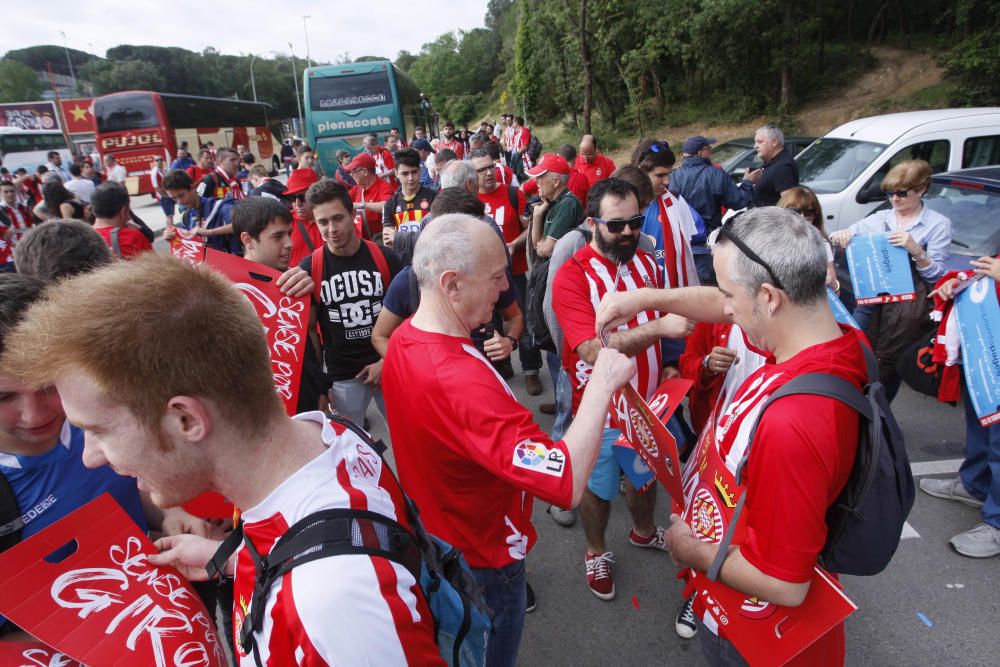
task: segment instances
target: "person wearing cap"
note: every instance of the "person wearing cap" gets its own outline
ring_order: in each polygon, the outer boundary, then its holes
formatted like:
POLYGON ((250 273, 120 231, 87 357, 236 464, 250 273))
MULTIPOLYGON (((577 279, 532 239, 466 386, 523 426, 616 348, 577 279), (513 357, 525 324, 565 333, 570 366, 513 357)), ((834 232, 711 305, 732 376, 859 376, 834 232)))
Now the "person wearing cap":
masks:
POLYGON ((683 159, 681 166, 672 171, 668 188, 675 195, 684 199, 701 217, 705 227, 690 237, 691 248, 702 282, 707 282, 713 276, 711 254, 707 244, 707 236, 722 224, 722 206, 731 209, 743 209, 750 205, 753 195, 752 183, 745 179, 737 186, 729 175, 711 161, 712 144, 716 142, 715 138, 698 135, 687 139, 682 147, 683 159))
POLYGON ((289 262, 291 266, 297 266, 301 261, 324 243, 322 234, 315 222, 311 206, 307 203, 305 195, 310 185, 319 179, 313 169, 295 169, 288 180, 287 187, 283 196, 291 202, 292 220, 292 229, 291 234, 292 248, 289 262))
POLYGON ((416 150, 420 157, 420 186, 432 190, 438 190, 438 183, 431 175, 430 171, 427 165, 429 156, 437 152, 426 138, 417 138, 412 143, 412 148, 416 150))
POLYGON ((614 161, 599 152, 597 140, 594 135, 588 134, 582 137, 579 146, 579 150, 575 162, 575 169, 585 176, 590 187, 598 181, 608 178, 616 168, 614 161))
POLYGON ((536 205, 532 211, 531 232, 531 241, 538 256, 544 258, 551 256, 556 241, 568 232, 579 225, 583 218, 583 210, 581 202, 567 188, 571 168, 567 161, 558 154, 544 154, 538 164, 526 171, 527 175, 535 181, 542 202, 536 205))
POLYGON ((345 169, 349 172, 358 185, 350 188, 350 195, 353 202, 356 216, 355 223, 359 237, 371 240, 381 239, 382 225, 382 215, 385 204, 393 195, 395 188, 377 176, 375 159, 368 153, 363 151, 355 156, 345 169))

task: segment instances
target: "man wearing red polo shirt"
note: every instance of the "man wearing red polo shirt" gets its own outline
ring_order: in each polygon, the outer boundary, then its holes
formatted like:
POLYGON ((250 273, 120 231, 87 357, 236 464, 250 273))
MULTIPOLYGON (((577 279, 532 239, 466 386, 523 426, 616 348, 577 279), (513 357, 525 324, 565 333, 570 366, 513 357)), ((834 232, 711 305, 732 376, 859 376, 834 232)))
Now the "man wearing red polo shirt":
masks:
POLYGON ((615 163, 608 157, 598 152, 596 138, 591 134, 583 135, 574 167, 585 176, 590 186, 601 180, 610 177, 616 168, 615 163))
POLYGON ((291 201, 292 217, 292 228, 291 233, 292 247, 289 266, 298 266, 300 262, 317 248, 323 246, 324 242, 323 237, 314 219, 311 207, 306 200, 305 194, 311 184, 319 180, 314 169, 304 168, 293 170, 290 176, 283 196, 291 201))
POLYGON ((369 153, 362 151, 344 168, 358 184, 349 190, 356 214, 356 229, 360 237, 369 240, 377 240, 382 236, 382 217, 385 204, 393 195, 395 189, 385 181, 379 178, 376 172, 376 162, 369 153))

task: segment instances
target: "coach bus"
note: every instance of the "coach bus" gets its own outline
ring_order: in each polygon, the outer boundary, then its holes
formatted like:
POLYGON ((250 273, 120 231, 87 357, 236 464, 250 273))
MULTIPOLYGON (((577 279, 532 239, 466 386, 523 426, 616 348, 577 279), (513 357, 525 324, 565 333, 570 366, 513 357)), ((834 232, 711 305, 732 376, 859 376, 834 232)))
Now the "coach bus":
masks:
POLYGON ((62 132, 55 130, 27 130, 16 127, 0 127, 0 162, 12 173, 20 168, 25 168, 29 173, 33 173, 37 167, 48 162, 48 153, 54 150, 58 151, 65 166, 71 163, 71 155, 62 132))
POLYGON ((381 139, 393 127, 399 128, 401 136, 409 138, 416 126, 423 126, 431 137, 436 134, 435 117, 429 103, 421 94, 417 86, 388 60, 381 60, 307 68, 304 74, 305 123, 308 142, 316 152, 321 166, 326 174, 333 175, 337 166, 335 153, 342 148, 352 154, 361 150, 363 137, 375 132, 381 139))
POLYGON ((131 195, 152 193, 149 173, 155 157, 163 157, 168 167, 185 141, 192 157, 197 158, 198 149, 210 141, 218 148, 225 146, 235 147, 242 145, 275 174, 280 168, 279 120, 272 107, 268 104, 224 98, 213 98, 142 91, 126 91, 98 97, 94 103, 98 148, 101 156, 112 155, 128 171, 126 185, 131 195))

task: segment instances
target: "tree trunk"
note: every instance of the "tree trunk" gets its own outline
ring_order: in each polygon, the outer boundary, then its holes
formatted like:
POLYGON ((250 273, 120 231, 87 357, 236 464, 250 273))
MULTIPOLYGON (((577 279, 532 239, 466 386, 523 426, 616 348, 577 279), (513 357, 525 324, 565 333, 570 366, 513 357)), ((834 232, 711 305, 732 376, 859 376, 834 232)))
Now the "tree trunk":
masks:
POLYGON ((593 101, 593 67, 586 29, 587 21, 588 0, 580 0, 580 7, 577 26, 572 26, 573 14, 570 0, 563 0, 567 10, 567 16, 571 26, 576 28, 580 45, 584 78, 583 101, 583 134, 592 134, 591 127, 593 101))
MULTIPOLYGON (((790 65, 787 54, 783 54, 781 72, 781 87, 779 108, 782 116, 786 115, 789 111, 791 100, 791 78, 790 65)), ((784 5, 784 20, 785 34, 790 35, 795 34, 792 24, 792 0, 785 0, 784 5)))

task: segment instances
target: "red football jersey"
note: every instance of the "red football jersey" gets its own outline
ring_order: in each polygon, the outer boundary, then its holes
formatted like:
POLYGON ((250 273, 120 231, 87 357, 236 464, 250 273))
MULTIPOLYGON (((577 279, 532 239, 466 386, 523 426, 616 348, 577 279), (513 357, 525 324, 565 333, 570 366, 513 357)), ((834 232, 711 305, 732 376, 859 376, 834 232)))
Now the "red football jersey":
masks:
MULTIPOLYGON (((376 178, 366 190, 359 185, 350 188, 350 195, 353 202, 384 202, 391 198, 395 190, 391 185, 382 179, 376 178)), ((366 210, 364 214, 368 226, 368 230, 373 237, 381 236, 382 226, 382 212, 366 210)), ((360 222, 361 212, 357 211, 356 216, 359 224, 360 222)))
MULTIPOLYGON (((511 205, 511 199, 508 193, 508 186, 501 185, 491 193, 479 193, 478 196, 485 206, 485 213, 493 218, 501 229, 506 242, 511 243, 523 232, 518 217, 519 211, 524 211, 526 204, 524 194, 515 188, 516 198, 519 207, 515 211, 511 205)), ((519 275, 527 272, 526 248, 522 247, 512 255, 512 275, 519 275)))

